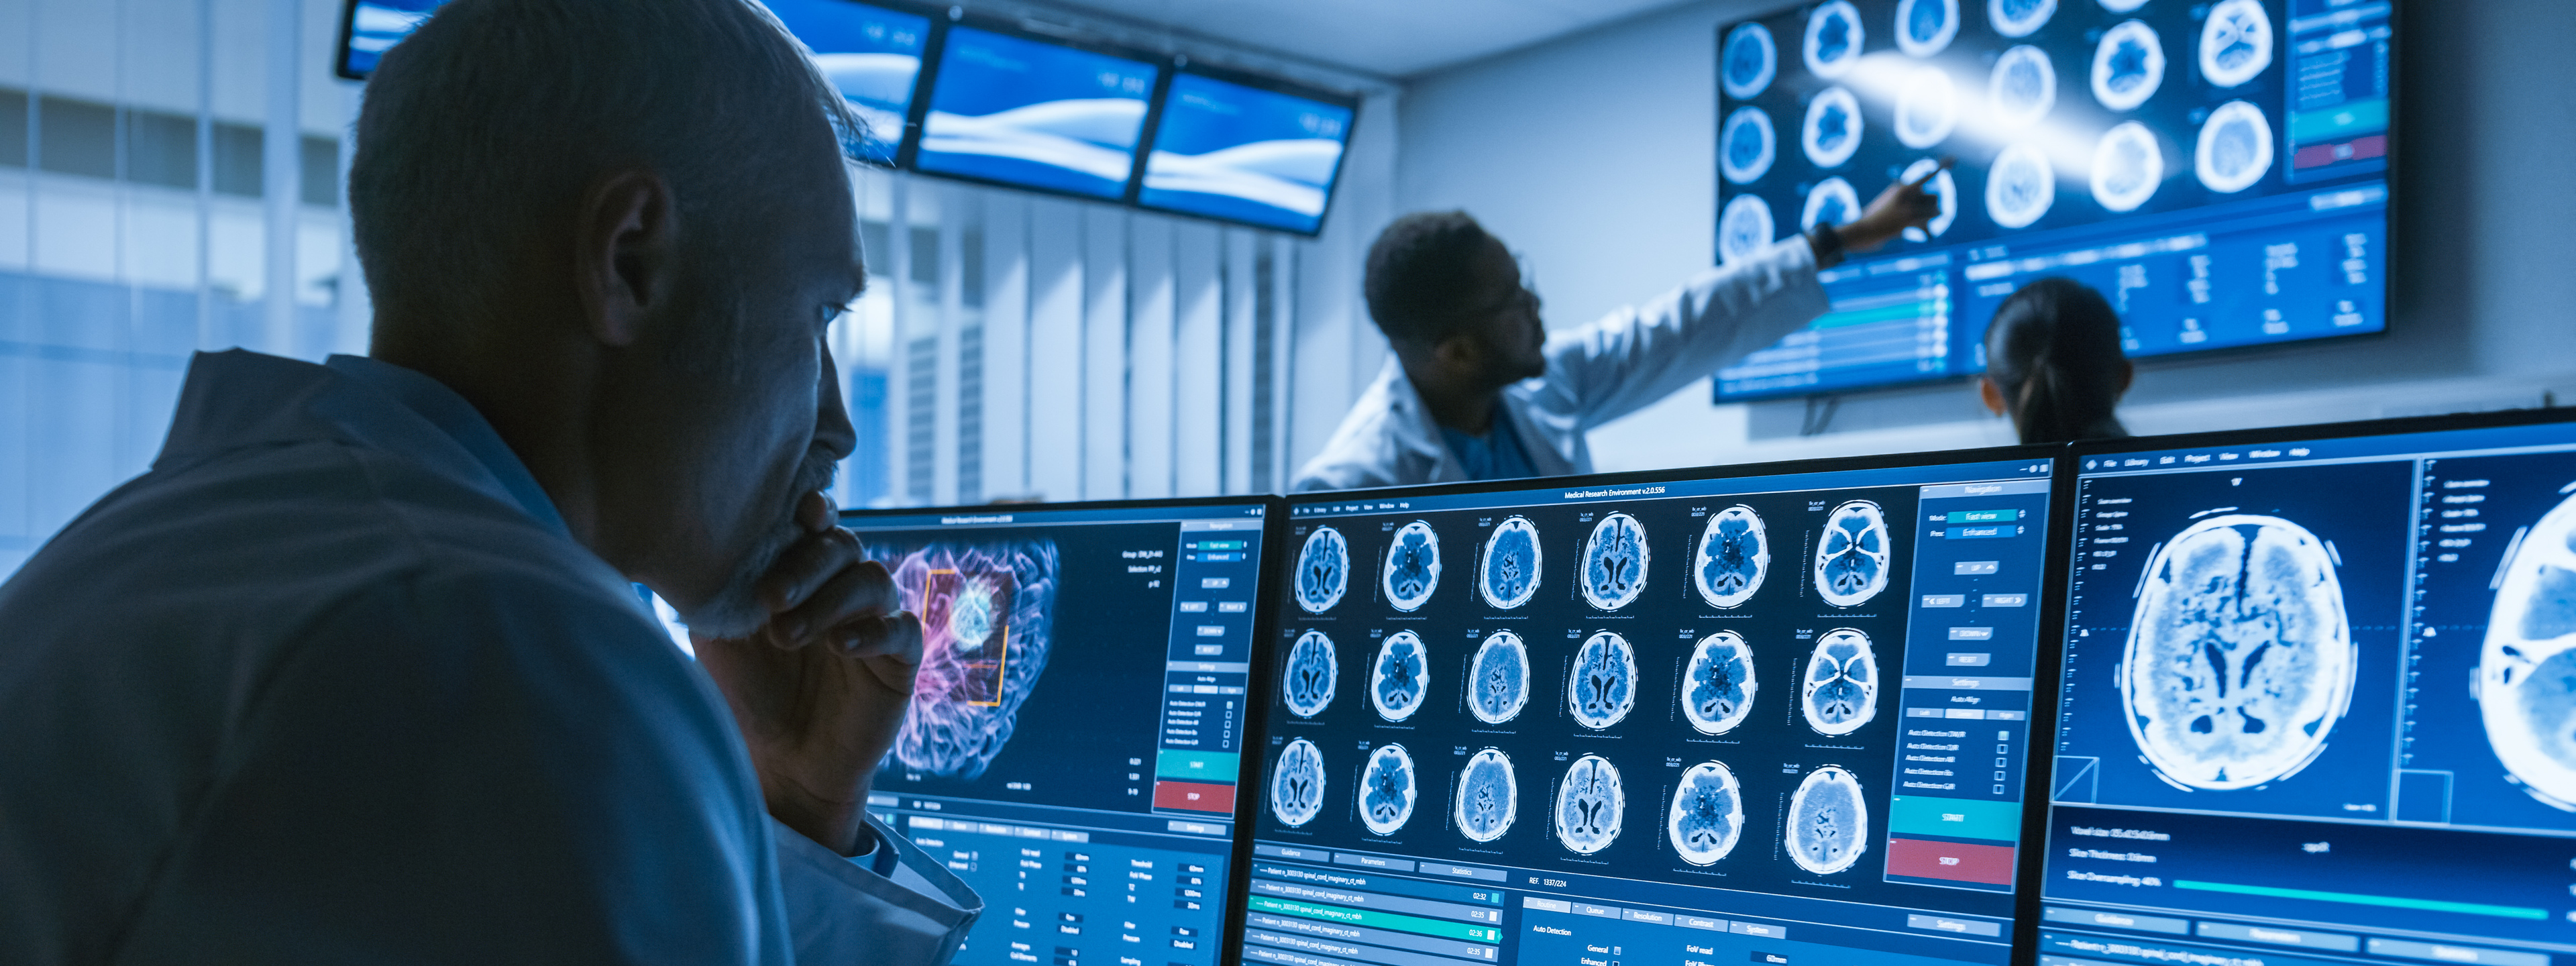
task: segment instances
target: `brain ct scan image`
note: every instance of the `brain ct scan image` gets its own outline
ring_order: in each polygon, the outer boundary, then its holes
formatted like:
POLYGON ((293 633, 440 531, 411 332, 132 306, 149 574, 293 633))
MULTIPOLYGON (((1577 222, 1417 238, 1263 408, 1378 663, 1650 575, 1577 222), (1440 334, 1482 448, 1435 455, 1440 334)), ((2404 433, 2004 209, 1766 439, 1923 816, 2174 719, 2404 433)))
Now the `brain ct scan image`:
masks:
POLYGON ((1384 565, 1382 588, 1390 604, 1402 611, 1414 611, 1428 602, 1437 586, 1441 572, 1440 546, 1438 537, 1426 521, 1415 520, 1396 531, 1384 565))
POLYGON ((1899 94, 1895 117, 1895 130, 1899 141, 1910 148, 1929 148, 1947 139, 1956 127, 1960 114, 1955 86, 1947 73, 1937 67, 1925 66, 1908 73, 1899 94))
POLYGON ((1990 166, 1987 174, 1986 205, 1989 218, 2000 226, 2008 228, 2026 227, 2041 218, 2055 201, 2055 173, 2045 154, 2037 147, 2024 143, 2007 147, 1990 166))
POLYGON ((1328 708, 1335 696, 1338 673, 1338 658, 1332 641, 1320 631, 1307 630, 1294 642, 1284 663, 1282 695, 1290 711, 1300 717, 1312 718, 1328 708))
POLYGON ((1861 209, 1856 190, 1841 177, 1827 177, 1808 193, 1801 219, 1802 231, 1814 229, 1817 225, 1838 226, 1845 224, 1857 217, 1861 209))
POLYGON ((1635 518, 1624 513, 1610 513, 1596 524, 1584 546, 1579 582, 1582 595, 1591 606, 1603 610, 1616 610, 1634 601, 1644 591, 1650 563, 1650 549, 1644 528, 1635 518))
POLYGON ((2140 122, 2130 121, 2114 126, 2096 144, 2090 177, 2092 194, 2097 203, 2109 211, 2124 212, 2136 209, 2152 197, 2164 177, 2164 157, 2154 134, 2140 122))
POLYGON ((1567 687, 1569 709, 1576 722, 1592 730, 1606 729, 1623 720, 1634 707, 1637 667, 1633 649, 1622 636, 1609 630, 1593 634, 1578 650, 1567 687))
POLYGON ((1721 77, 1725 92, 1730 98, 1749 99, 1765 91, 1776 75, 1777 53, 1775 40, 1768 29, 1757 23, 1745 23, 1729 32, 1723 46, 1723 71, 1721 77))
POLYGON ((1584 755, 1570 766, 1557 794, 1554 823, 1558 839, 1569 850, 1579 854, 1595 854, 1614 843, 1621 831, 1624 808, 1624 788, 1618 769, 1599 755, 1584 755))
POLYGON ((2294 775, 2319 754, 2350 703, 2358 662, 2331 547, 2308 530, 2284 518, 2230 513, 2193 522, 2156 551, 2148 563, 2118 678, 2131 734, 2149 764, 2166 780, 2186 788, 2217 791, 2250 788, 2294 775))
POLYGON ((1414 762, 1402 745, 1390 744, 1374 749, 1365 767, 1360 794, 1360 814, 1364 825, 1371 833, 1382 836, 1391 835, 1402 828, 1413 814, 1418 792, 1414 762))
POLYGON ((1479 592, 1488 605, 1500 609, 1517 609, 1529 601, 1539 586, 1543 561, 1536 528, 1528 519, 1515 515, 1497 525, 1486 541, 1479 573, 1479 592))
POLYGON ((1382 643, 1372 667, 1370 697, 1371 705, 1380 716, 1389 721, 1404 721, 1420 708, 1425 694, 1425 678, 1428 671, 1426 653, 1420 638, 1411 631, 1399 631, 1388 636, 1382 643))
POLYGON ((2195 153, 2195 171, 2201 183, 2212 191, 2224 194, 2242 191, 2259 183, 2269 171, 2274 159, 2273 130, 2262 110, 2248 102, 2236 99, 2214 109, 2199 131, 2195 153))
POLYGON ((1511 759, 1499 749, 1486 748, 1473 755, 1461 770, 1453 818, 1462 835, 1473 842, 1488 843, 1500 838, 1513 824, 1517 811, 1517 783, 1511 759))
POLYGON ((2129 19, 2105 32, 2097 47, 2091 71, 2091 85, 2097 101, 2112 112, 2133 110, 2146 102, 2160 87, 2165 68, 2165 56, 2156 32, 2142 21, 2129 19))
POLYGON ((914 682, 915 699, 909 704, 893 750, 896 760, 908 770, 969 780, 980 777, 1011 738, 1019 712, 1047 664, 1059 552, 1052 540, 983 542, 936 542, 887 562, 904 608, 920 616, 923 628, 923 656, 914 682))
POLYGON ((2576 497, 2570 497, 2530 527, 2504 564, 2474 681, 2488 742, 2510 775, 2535 798, 2557 808, 2576 812, 2576 684, 2576 592, 2576 497))
POLYGON ((1880 506, 1872 501, 1852 500, 1837 506, 1828 517, 1815 559, 1814 576, 1816 589, 1827 603, 1836 607, 1853 607, 1871 600, 1888 585, 1891 554, 1889 532, 1880 506))
POLYGON ((1733 609, 1748 601, 1764 582, 1771 559, 1764 521, 1752 508, 1738 504, 1711 514, 1698 547, 1693 569, 1694 587, 1709 606, 1721 609, 1733 609))
POLYGON ((1856 629, 1845 628, 1829 631, 1819 638, 1805 670, 1800 709, 1808 726, 1827 736, 1849 735, 1874 719, 1880 679, 1871 640, 1866 634, 1856 629))
POLYGON ((1325 792, 1326 774, 1318 748, 1307 739, 1299 738, 1288 743, 1275 764, 1270 793, 1272 812, 1282 824, 1293 827, 1306 825, 1320 812, 1325 792))
POLYGON ((2202 75, 2214 86, 2225 88, 2239 86, 2253 79, 2272 63, 2272 26, 2259 0, 2222 0, 2210 8, 2199 42, 2199 62, 2202 75))
POLYGON ((1744 722, 1759 689, 1750 645, 1736 632, 1722 630, 1707 635, 1698 640, 1688 666, 1680 698, 1685 717, 1696 731, 1710 735, 1724 734, 1744 722))
POLYGON ((1670 841, 1683 859, 1693 865, 1708 866, 1724 858, 1739 843, 1744 823, 1741 792, 1734 774, 1722 763, 1711 761, 1693 766, 1682 775, 1671 802, 1667 828, 1670 841))
POLYGON ((1496 631, 1484 640, 1471 661, 1468 701, 1471 713, 1482 723, 1499 725, 1513 720, 1525 708, 1529 695, 1530 669, 1526 646, 1519 636, 1509 631, 1496 631))
POLYGON ((1987 6, 1989 19, 1995 30, 2003 36, 2016 38, 2027 36, 2046 24, 2057 10, 2057 0, 1988 0, 1987 6))
POLYGON ((1898 47, 1906 54, 1915 57, 1929 57, 1946 48, 1956 35, 1961 20, 1958 0, 1900 0, 1896 14, 1898 47))
POLYGON ((1840 766, 1826 766, 1808 774, 1791 797, 1788 818, 1787 843, 1792 860, 1803 870, 1820 875, 1831 875, 1851 868, 1868 846, 1868 813, 1858 778, 1840 766))
POLYGON ((1722 262, 1733 262, 1759 253, 1774 240, 1775 225, 1769 205, 1758 195, 1744 194, 1735 197, 1726 204, 1720 219, 1718 244, 1722 262))
POLYGON ((2147 0, 2099 0, 2100 6, 2111 13, 2127 13, 2132 12, 2144 6, 2147 0))
POLYGON ((1923 241, 1943 235, 1956 219, 1957 194, 1955 180, 1948 169, 1939 169, 1937 159, 1925 158, 1910 164, 1900 176, 1900 181, 1911 182, 1929 173, 1934 174, 1927 190, 1935 196, 1939 204, 1939 213, 1923 228, 1909 227, 1903 228, 1903 236, 1910 241, 1923 241))
POLYGON ((1719 140, 1723 146, 1720 159, 1721 171, 1728 181, 1739 184, 1749 183, 1762 177, 1771 168, 1776 156, 1776 134, 1769 116, 1759 108, 1747 106, 1737 109, 1728 117, 1719 140))
POLYGON ((2023 45, 2010 48, 1999 57, 1989 75, 1989 96, 1992 119, 2003 130, 2013 130, 2029 126, 2047 115, 2056 103, 2057 76, 2052 63, 2045 52, 2036 46, 2023 45))
POLYGON ((1860 59, 1865 37, 1859 12, 1849 0, 1830 0, 1810 14, 1805 31, 1803 46, 1804 61, 1810 72, 1819 77, 1830 79, 1846 74, 1860 59))
POLYGON ((1321 613, 1338 603, 1346 592, 1349 578, 1349 548, 1346 539, 1331 526, 1319 526, 1308 536, 1299 555, 1294 589, 1298 604, 1309 613, 1321 613))
POLYGON ((1839 86, 1829 88, 1815 97, 1809 104, 1802 127, 1802 147, 1809 160, 1819 168, 1834 168, 1848 161, 1859 148, 1862 138, 1862 117, 1857 99, 1848 89, 1839 86))

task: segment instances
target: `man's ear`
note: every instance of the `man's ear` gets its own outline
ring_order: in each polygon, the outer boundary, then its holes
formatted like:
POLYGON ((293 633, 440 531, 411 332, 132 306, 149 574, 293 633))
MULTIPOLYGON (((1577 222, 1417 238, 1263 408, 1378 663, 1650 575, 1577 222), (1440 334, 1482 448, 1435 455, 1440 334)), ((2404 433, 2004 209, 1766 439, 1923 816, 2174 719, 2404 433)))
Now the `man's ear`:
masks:
POLYGON ((654 173, 640 170, 615 173, 595 182, 585 196, 575 224, 573 269, 589 335, 604 345, 623 347, 636 343, 649 316, 671 298, 677 265, 675 205, 668 183, 654 173))

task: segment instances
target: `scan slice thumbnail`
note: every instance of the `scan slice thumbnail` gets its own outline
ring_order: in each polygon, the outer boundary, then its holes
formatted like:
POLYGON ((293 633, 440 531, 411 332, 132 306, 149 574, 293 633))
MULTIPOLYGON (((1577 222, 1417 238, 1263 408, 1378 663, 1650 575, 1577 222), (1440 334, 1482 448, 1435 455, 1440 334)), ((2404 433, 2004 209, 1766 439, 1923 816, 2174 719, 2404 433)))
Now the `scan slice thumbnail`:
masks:
POLYGON ((1347 540, 1331 526, 1318 526, 1309 535, 1300 553, 1294 583, 1294 592, 1300 607, 1309 613, 1322 613, 1339 602, 1347 590, 1349 578, 1349 546, 1347 540))
POLYGON ((1900 176, 1899 181, 1911 182, 1921 178, 1928 173, 1932 175, 1928 188, 1938 201, 1938 213, 1921 228, 1909 226, 1903 229, 1903 236, 1908 240, 1921 242, 1944 234, 1955 221, 1957 198, 1955 180, 1950 170, 1939 168, 1938 159, 1924 158, 1912 163, 1900 176))
POLYGON ((2576 812, 2576 685, 2576 604, 2576 497, 2571 497, 2543 516, 2512 549, 2497 589, 2475 679, 2475 691, 2489 743, 2509 774, 2540 802, 2576 812))
POLYGON ((1900 0, 1896 14, 1898 47, 1909 57, 1928 57, 1938 53, 1949 45, 1958 31, 1961 19, 1958 0, 1900 0))
POLYGON ((2256 185, 2268 173, 2274 160, 2273 130, 2262 110, 2245 100, 2229 101, 2213 110, 2199 131, 2194 157, 2195 172, 2201 183, 2215 193, 2235 193, 2256 185))
POLYGON ((1516 609, 1527 603, 1536 593, 1543 570, 1543 560, 1537 529, 1526 517, 1510 516, 1496 526, 1485 542, 1479 572, 1479 592, 1488 605, 1500 609, 1516 609))
POLYGON ((1724 858, 1739 843, 1745 821, 1741 791, 1733 772, 1720 762, 1710 761, 1695 765, 1682 775, 1670 805, 1667 828, 1668 837, 1681 858, 1694 865, 1710 865, 1724 858))
POLYGON ((1868 846, 1868 811, 1857 776, 1839 766, 1824 766, 1808 774, 1793 794, 1789 806, 1787 839, 1791 858, 1802 870, 1821 875, 1835 874, 1851 868, 1868 846))
POLYGON ((1987 212, 1991 220, 2004 228, 2021 228, 2036 222, 2050 209, 2055 199, 2055 172, 2044 151, 2032 144, 2018 143, 2005 148, 1988 168, 1985 197, 1987 212))
POLYGON ((1282 693, 1289 710, 1300 717, 1312 718, 1328 708, 1335 696, 1339 671, 1337 650, 1329 637, 1320 631, 1308 630, 1301 635, 1291 647, 1284 663, 1282 693))
POLYGON ((1862 140, 1862 117, 1857 99, 1848 89, 1837 86, 1820 93, 1809 103, 1802 126, 1802 149, 1811 162, 1821 168, 1835 168, 1851 158, 1862 140))
POLYGON ((1509 830, 1517 816, 1517 784, 1514 768, 1509 757, 1498 749, 1486 748, 1471 756, 1460 772, 1457 797, 1452 816, 1462 835, 1473 842, 1484 843, 1495 841, 1509 830))
POLYGON ((1371 754, 1365 767, 1360 794, 1360 814, 1363 824, 1371 833, 1382 836, 1391 835, 1403 827, 1413 814, 1418 794, 1418 784, 1413 760, 1400 743, 1377 747, 1371 754))
POLYGON ((1015 732, 1018 711, 1035 688, 1048 660, 1059 551, 1051 540, 935 542, 914 550, 877 555, 892 573, 903 608, 921 617, 924 653, 915 677, 914 694, 895 739, 893 755, 905 770, 971 780, 981 777, 1015 732))
POLYGON ((1759 195, 1743 194, 1735 197, 1724 206, 1720 218, 1718 243, 1722 263, 1731 263, 1750 257, 1760 252, 1772 242, 1776 228, 1769 206, 1759 195))
POLYGON ((1838 177, 1827 177, 1810 190, 1803 207, 1801 219, 1801 231, 1811 231, 1818 225, 1839 226, 1847 223, 1857 217, 1861 209, 1856 190, 1845 179, 1838 177))
POLYGON ((1293 827, 1306 825, 1320 813, 1326 789, 1326 774, 1318 748, 1307 739, 1299 738, 1289 742, 1276 762, 1270 790, 1271 807, 1274 815, 1282 824, 1293 827))
POLYGON ((1594 730, 1607 729, 1624 719, 1634 707, 1638 672, 1633 649, 1621 635, 1607 630, 1594 634, 1579 648, 1569 678, 1567 691, 1570 713, 1577 723, 1594 730))
POLYGON ((1752 651, 1748 643, 1734 631, 1722 630, 1703 636, 1695 646, 1681 691, 1682 710, 1695 731, 1711 735, 1724 734, 1742 723, 1748 714, 1758 690, 1752 651))
POLYGON ((1822 735, 1839 736, 1854 732, 1874 719, 1879 688, 1879 673, 1871 640, 1863 631, 1842 627, 1820 635, 1806 667, 1801 695, 1801 710, 1807 724, 1822 735))
POLYGON ((1528 703, 1530 668, 1525 642, 1511 631, 1497 631, 1485 638, 1471 660, 1468 702, 1472 714, 1484 724, 1505 724, 1517 717, 1528 703))
POLYGON ((1989 98, 1992 117, 1997 126, 2007 130, 2027 127, 2048 114, 2056 100, 2057 77, 2052 62, 2041 48, 2029 44, 2009 48, 1997 60, 1989 75, 1989 98))
POLYGON ((2057 0, 1989 0, 1987 5, 1989 20, 1996 32, 2004 36, 2017 38, 2027 36, 2046 24, 2057 9, 2057 0))
POLYGON ((1758 107, 1737 108, 1728 118, 1721 131, 1720 142, 1723 146, 1720 158, 1721 172, 1728 181, 1740 184, 1749 183, 1760 178, 1771 168, 1776 156, 1776 132, 1768 115, 1758 107))
POLYGON ((1623 783, 1618 769, 1599 755, 1583 755, 1570 766, 1557 793, 1554 823, 1558 839, 1568 850, 1581 854, 1596 854, 1616 841, 1621 831, 1625 803, 1623 783))
POLYGON ((2127 13, 2132 12, 2145 5, 2148 0, 2099 0, 2100 6, 2111 13, 2127 13))
POLYGON ((1596 524, 1584 545, 1579 583, 1583 597, 1591 606, 1603 610, 1616 610, 1634 601, 1644 590, 1650 564, 1650 549, 1644 527, 1635 518, 1624 513, 1610 513, 1596 524))
POLYGON ((2091 85, 2097 101, 2111 111, 2128 111, 2143 105, 2160 88, 2165 68, 2165 58, 2158 35, 2143 21, 2129 19, 2106 31, 2097 46, 2091 70, 2091 85))
POLYGON ((1802 53, 1807 69, 1817 77, 1832 79, 1847 73, 1860 60, 1865 35, 1858 9, 1848 0, 1830 0, 1810 14, 1805 29, 1802 53))
POLYGON ((1765 91, 1776 75, 1778 53, 1774 37, 1768 29, 1759 23, 1743 23, 1729 32, 1724 44, 1722 82, 1727 96, 1739 99, 1750 99, 1765 91))
POLYGON ((1865 500, 1852 500, 1837 506, 1829 516, 1815 556, 1814 583, 1821 597, 1834 607, 1852 607, 1869 601, 1887 587, 1891 557, 1889 531, 1879 504, 1865 500))
POLYGON ((2097 141, 2090 174, 2091 189, 2094 199, 2107 210, 2124 213, 2138 208, 2153 196, 2164 176, 2164 157, 2154 134, 2142 123, 2131 121, 2114 126, 2097 141))
POLYGON ((1442 570, 1439 538, 1427 522, 1417 520, 1404 525, 1395 532, 1383 569, 1382 588, 1390 604, 1402 611, 1414 611, 1428 602, 1437 586, 1442 570))
POLYGON ((1895 132, 1899 141, 1909 148, 1929 148, 1948 138, 1958 123, 1960 111, 1955 86, 1948 73, 1936 67, 1926 66, 1910 72, 1902 83, 1895 115, 1895 132))
POLYGON ((2130 730, 2146 761, 2166 780, 2186 788, 2219 791, 2254 787, 2293 775, 2317 757, 2348 707, 2355 684, 2357 657, 2331 548, 2306 528, 2278 516, 2227 514, 2193 522, 2155 551, 2147 566, 2117 680, 2130 730))
POLYGON ((2239 86, 2253 79, 2271 64, 2273 57, 2273 32, 2271 23, 2259 0, 2222 0, 2210 8, 2199 42, 2199 63, 2202 74, 2212 85, 2223 88, 2239 86))
POLYGON ((1424 698, 1427 670, 1427 656, 1420 638, 1413 631, 1399 631, 1385 637, 1372 666, 1370 700, 1372 707, 1383 718, 1391 722, 1405 720, 1421 707, 1424 698))
POLYGON ((1697 549, 1693 569, 1694 587, 1709 606, 1721 609, 1733 609, 1748 601, 1764 582, 1771 559, 1764 522, 1757 512, 1739 503, 1710 515, 1697 549))

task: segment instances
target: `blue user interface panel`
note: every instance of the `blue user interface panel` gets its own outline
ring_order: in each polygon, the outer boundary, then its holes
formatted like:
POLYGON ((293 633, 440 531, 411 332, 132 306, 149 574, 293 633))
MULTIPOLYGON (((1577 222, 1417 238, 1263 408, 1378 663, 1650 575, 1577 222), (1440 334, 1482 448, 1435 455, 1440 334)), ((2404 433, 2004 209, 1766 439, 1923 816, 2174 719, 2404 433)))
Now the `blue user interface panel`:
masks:
POLYGON ((2565 966, 2576 951, 2576 629, 2576 424, 2330 439, 2281 438, 2242 445, 2078 451, 2074 551, 2038 948, 2042 965, 2165 964, 2565 966))
POLYGON ((2047 458, 1652 483, 1586 484, 1474 494, 1292 498, 1275 666, 1278 697, 1265 707, 1244 961, 1311 966, 1582 963, 2006 963, 2009 954, 2052 463, 2047 458))
POLYGON ((446 0, 352 0, 344 14, 343 40, 335 68, 338 75, 345 78, 363 80, 371 74, 384 53, 419 27, 446 0))
POLYGON ((925 16, 842 0, 769 0, 767 7, 812 51, 817 67, 869 126, 859 150, 872 161, 891 163, 902 140, 931 24, 925 16))
POLYGON ((970 884, 987 907, 956 958, 959 964, 1088 963, 1211 966, 1219 961, 1232 842, 1234 789, 1244 724, 1265 506, 1239 501, 1178 506, 855 513, 842 519, 893 574, 904 606, 922 619, 926 647, 910 708, 870 794, 869 809, 970 884))
POLYGON ((2393 3, 2364 0, 2220 0, 2190 4, 2112 0, 1831 0, 1720 28, 1718 256, 1730 263, 1820 224, 1846 223, 1889 184, 1920 177, 1955 155, 1956 168, 1932 178, 1942 209, 1928 227, 1821 274, 1833 308, 1806 328, 1718 373, 1719 400, 1839 391, 1981 373, 1984 329, 2006 297, 2038 277, 2066 275, 2100 290, 2121 314, 2128 354, 2151 356, 2384 330, 2393 3))
POLYGON ((1155 64, 967 26, 949 28, 915 163, 920 171, 1106 199, 1122 199, 1133 168, 1151 96, 1162 67, 1155 64))
POLYGON ((1244 85, 1185 71, 1173 77, 1147 162, 1139 202, 1146 207, 1310 234, 1318 231, 1337 177, 1353 117, 1350 106, 1244 85))

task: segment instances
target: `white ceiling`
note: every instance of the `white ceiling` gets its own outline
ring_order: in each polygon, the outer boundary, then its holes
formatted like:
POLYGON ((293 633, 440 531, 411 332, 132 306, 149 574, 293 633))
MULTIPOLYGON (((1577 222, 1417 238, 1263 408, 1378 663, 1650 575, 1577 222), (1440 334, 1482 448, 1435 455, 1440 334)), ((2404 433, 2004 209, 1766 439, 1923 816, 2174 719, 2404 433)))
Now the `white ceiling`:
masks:
POLYGON ((1050 5, 1084 9, 1131 21, 1390 78, 1402 78, 1443 68, 1684 2, 1689 0, 1051 0, 1050 5))

